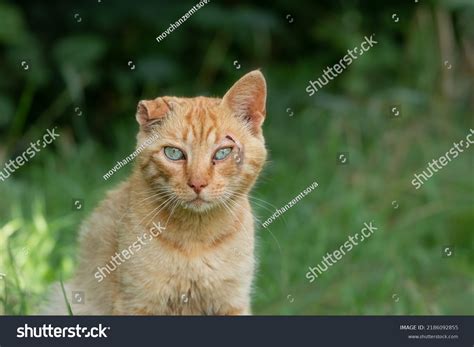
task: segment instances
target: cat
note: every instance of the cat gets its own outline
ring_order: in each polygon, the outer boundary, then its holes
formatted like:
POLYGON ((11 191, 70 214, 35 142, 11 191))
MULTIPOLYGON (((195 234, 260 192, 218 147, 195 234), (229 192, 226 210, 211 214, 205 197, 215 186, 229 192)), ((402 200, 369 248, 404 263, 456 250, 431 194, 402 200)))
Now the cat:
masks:
MULTIPOLYGON (((136 117, 138 124, 137 149, 150 138, 156 139, 137 155, 131 177, 109 193, 81 228, 79 237, 80 251, 78 271, 71 282, 64 287, 74 315, 250 315, 252 285, 256 264, 254 252, 254 221, 248 196, 265 163, 267 155, 262 127, 266 114, 266 82, 262 72, 255 70, 241 77, 227 92, 222 99, 205 97, 184 98, 168 96, 138 102, 136 117)), ((66 301, 58 288, 53 299, 45 310, 44 314, 67 314, 66 301)))

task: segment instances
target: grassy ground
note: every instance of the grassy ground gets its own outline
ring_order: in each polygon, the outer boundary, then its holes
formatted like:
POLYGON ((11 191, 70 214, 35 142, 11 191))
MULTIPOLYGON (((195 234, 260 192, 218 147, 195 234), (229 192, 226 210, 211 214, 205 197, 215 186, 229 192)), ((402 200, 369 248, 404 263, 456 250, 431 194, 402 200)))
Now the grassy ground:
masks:
MULTIPOLYGON (((267 228, 257 227, 259 264, 254 293, 254 314, 474 314, 474 256, 472 252, 474 244, 474 150, 470 148, 435 175, 418 191, 410 184, 414 173, 422 171, 429 162, 448 151, 453 142, 465 137, 474 124, 467 108, 461 104, 435 101, 436 97, 415 99, 398 95, 398 103, 403 105, 401 119, 390 118, 389 105, 394 93, 378 92, 365 99, 343 98, 323 93, 288 104, 282 91, 269 95, 265 132, 271 160, 252 195, 265 201, 254 205, 256 217, 262 222, 316 180, 320 185, 316 189, 267 228), (308 267, 317 265, 326 253, 339 248, 349 236, 359 231, 365 221, 372 221, 379 229, 372 237, 354 249, 311 284, 305 277, 308 267), (337 165, 337 152, 349 152, 349 165, 337 165), (448 258, 441 255, 443 246, 454 246, 454 255, 448 258), (292 107, 294 115, 289 117, 286 107, 292 107)), ((104 148, 91 140, 80 146, 76 145, 67 129, 62 129, 58 144, 45 149, 0 186, 0 273, 6 274, 0 282, 0 314, 33 314, 48 286, 62 275, 66 279, 74 274, 78 226, 111 187, 127 176, 130 167, 124 168, 106 182, 101 177, 115 162, 133 151, 134 135, 133 115, 115 129, 116 147, 104 148), (74 210, 72 201, 77 198, 85 200, 80 211, 74 210)))

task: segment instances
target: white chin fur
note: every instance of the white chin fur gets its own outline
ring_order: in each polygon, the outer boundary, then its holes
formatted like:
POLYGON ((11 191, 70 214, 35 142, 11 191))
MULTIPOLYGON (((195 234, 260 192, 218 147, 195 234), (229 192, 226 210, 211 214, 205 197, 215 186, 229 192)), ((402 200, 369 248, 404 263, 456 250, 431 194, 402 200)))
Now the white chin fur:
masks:
POLYGON ((206 212, 210 210, 214 207, 214 204, 209 202, 197 204, 192 202, 182 202, 181 205, 182 208, 186 210, 195 212, 200 213, 206 212))

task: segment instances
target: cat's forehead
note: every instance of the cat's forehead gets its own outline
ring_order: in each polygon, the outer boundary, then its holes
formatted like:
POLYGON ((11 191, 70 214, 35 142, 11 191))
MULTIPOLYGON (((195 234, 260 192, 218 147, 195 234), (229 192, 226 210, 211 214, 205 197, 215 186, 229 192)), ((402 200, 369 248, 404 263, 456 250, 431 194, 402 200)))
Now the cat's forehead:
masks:
POLYGON ((175 106, 182 109, 199 108, 205 109, 206 108, 214 108, 218 106, 221 102, 221 98, 215 98, 199 96, 199 97, 186 98, 182 97, 172 97, 168 99, 168 102, 172 107, 175 106))
POLYGON ((236 124, 228 119, 220 107, 221 99, 202 97, 194 98, 173 98, 170 105, 173 110, 171 116, 168 121, 168 135, 173 137, 177 141, 184 142, 190 144, 202 144, 207 143, 211 145, 225 138, 232 127, 236 124))

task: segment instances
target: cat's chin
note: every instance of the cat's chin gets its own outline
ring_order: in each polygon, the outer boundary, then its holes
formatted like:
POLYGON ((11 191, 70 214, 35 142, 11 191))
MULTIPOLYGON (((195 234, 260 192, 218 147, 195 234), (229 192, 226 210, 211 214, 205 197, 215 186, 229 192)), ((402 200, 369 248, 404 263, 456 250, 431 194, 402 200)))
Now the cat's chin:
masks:
POLYGON ((214 208, 216 206, 213 203, 200 198, 197 198, 190 201, 184 201, 181 203, 181 207, 185 210, 186 210, 198 213, 203 213, 208 211, 214 208))

